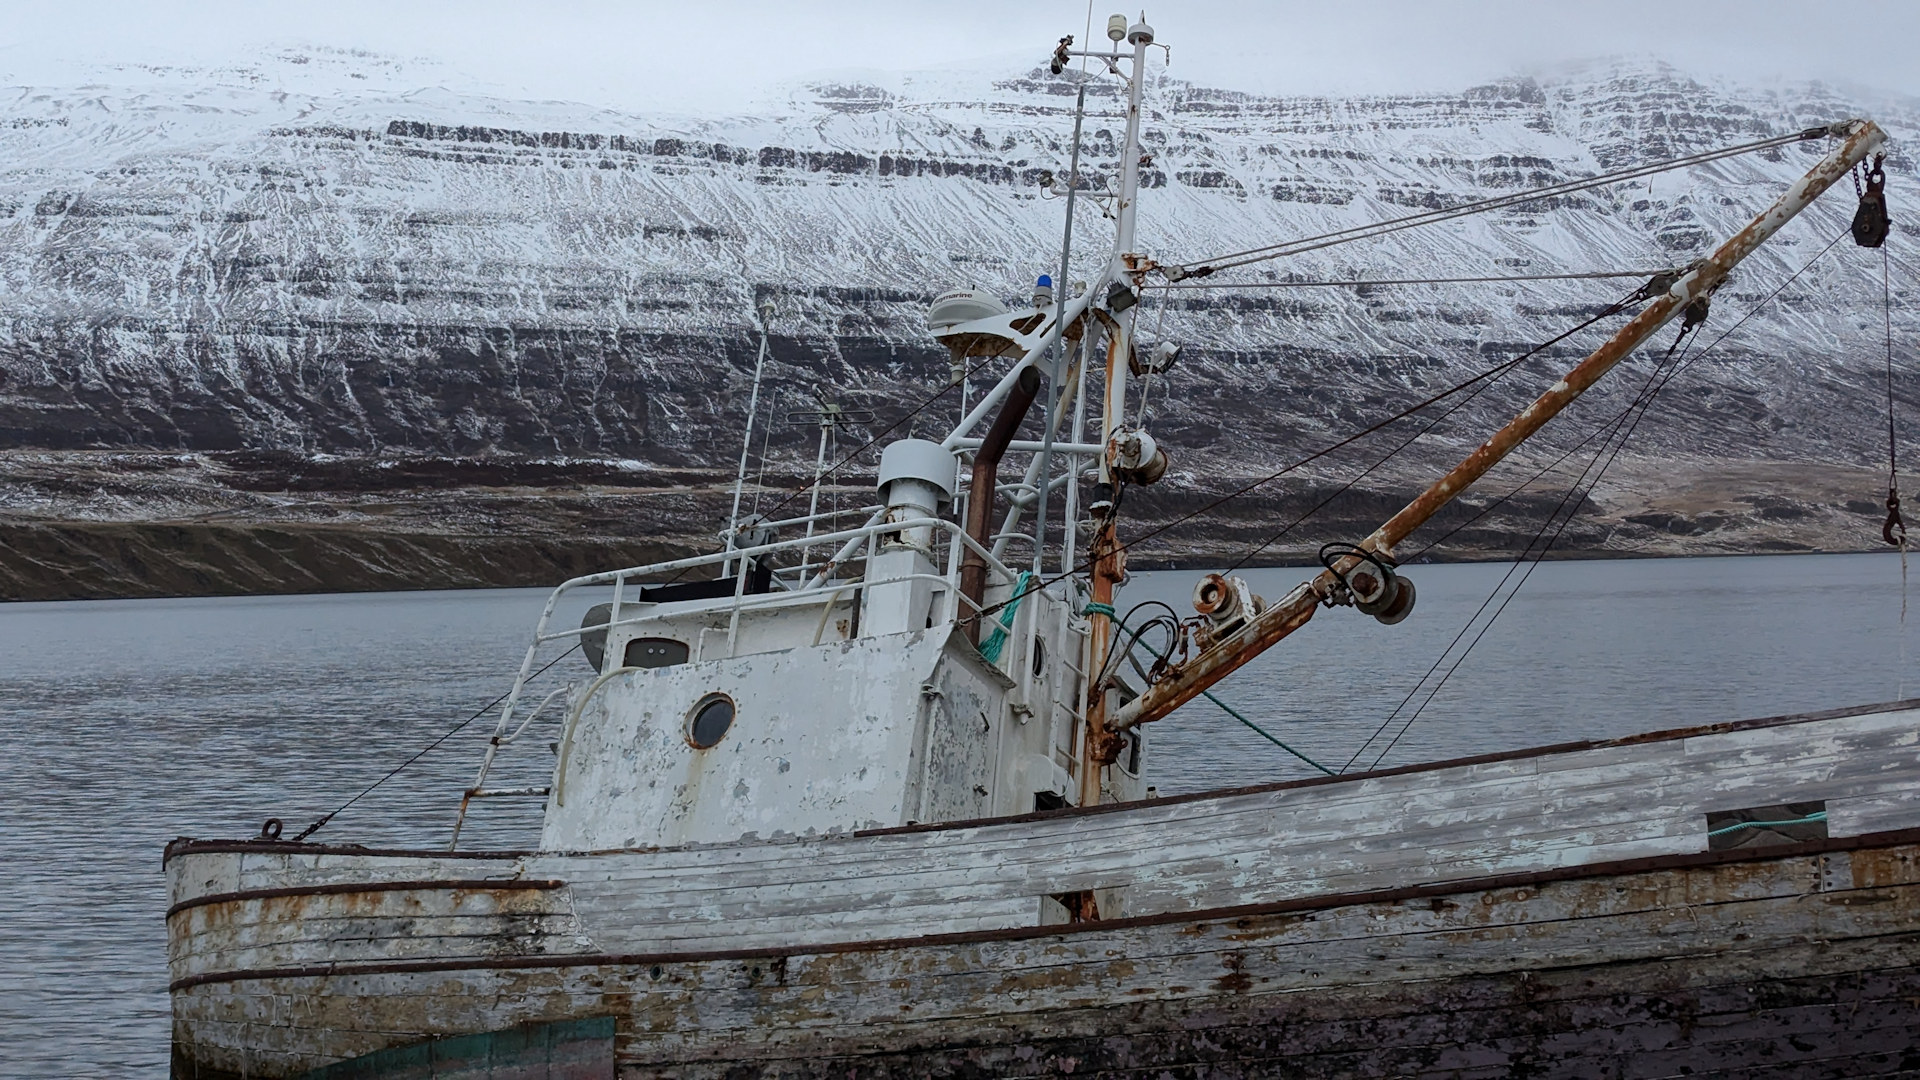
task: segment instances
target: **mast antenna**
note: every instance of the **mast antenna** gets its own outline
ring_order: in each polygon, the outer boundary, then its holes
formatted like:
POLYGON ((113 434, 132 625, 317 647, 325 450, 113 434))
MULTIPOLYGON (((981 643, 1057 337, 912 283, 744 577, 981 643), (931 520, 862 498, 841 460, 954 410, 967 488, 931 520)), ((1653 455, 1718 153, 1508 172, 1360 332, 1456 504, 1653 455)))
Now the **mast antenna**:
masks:
MULTIPOLYGON (((742 447, 725 538, 725 550, 730 554, 737 549, 737 535, 740 525, 740 508, 750 453, 758 400, 769 349, 770 327, 775 308, 771 297, 763 297, 757 307, 760 335, 742 447)), ((731 557, 722 563, 722 578, 729 575, 731 567, 731 557)))

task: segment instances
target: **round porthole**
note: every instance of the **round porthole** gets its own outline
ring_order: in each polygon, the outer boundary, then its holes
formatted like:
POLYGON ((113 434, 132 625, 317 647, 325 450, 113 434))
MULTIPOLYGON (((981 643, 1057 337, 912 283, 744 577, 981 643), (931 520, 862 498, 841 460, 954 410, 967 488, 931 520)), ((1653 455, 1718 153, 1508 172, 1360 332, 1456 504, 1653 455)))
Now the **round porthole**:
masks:
POLYGON ((714 693, 701 698, 689 715, 687 738, 691 745, 699 749, 710 748, 718 743, 729 731, 735 717, 735 706, 732 700, 724 694, 714 693))

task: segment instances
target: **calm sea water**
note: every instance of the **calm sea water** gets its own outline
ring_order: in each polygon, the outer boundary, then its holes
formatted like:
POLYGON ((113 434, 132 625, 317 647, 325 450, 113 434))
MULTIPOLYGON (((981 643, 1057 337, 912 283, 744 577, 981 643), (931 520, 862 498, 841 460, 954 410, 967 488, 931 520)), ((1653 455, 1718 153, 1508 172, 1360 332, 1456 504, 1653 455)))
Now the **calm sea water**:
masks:
MULTIPOLYGON (((160 847, 173 836, 250 836, 269 815, 297 826, 336 806, 505 689, 545 592, 519 591, 0 605, 0 942, 0 1070, 19 1077, 165 1077, 169 1037, 160 847)), ((1870 555, 1544 564, 1385 760, 1392 764, 1728 719, 1889 700, 1920 691, 1920 672, 1903 659, 1898 558, 1870 555)), ((1414 567, 1420 605, 1406 624, 1386 629, 1348 610, 1322 612, 1305 630, 1218 688, 1221 699, 1312 759, 1338 768, 1400 702, 1507 569, 1484 565, 1414 567)), ((1150 769, 1163 793, 1309 776, 1311 770, 1203 700, 1151 731, 1150 769)), ((489 725, 478 723, 343 815, 320 838, 417 845, 444 842, 460 789, 471 781, 489 725)), ((527 843, 536 828, 537 806, 494 809, 470 831, 474 846, 527 843)), ((1161 598, 1186 613, 1193 574, 1139 574, 1121 605, 1161 598)), ((534 750, 509 761, 508 781, 543 782, 551 758, 534 750)), ((1256 591, 1276 598, 1304 576, 1298 569, 1252 572, 1256 591)), ((547 679, 582 678, 585 662, 569 656, 547 679)))

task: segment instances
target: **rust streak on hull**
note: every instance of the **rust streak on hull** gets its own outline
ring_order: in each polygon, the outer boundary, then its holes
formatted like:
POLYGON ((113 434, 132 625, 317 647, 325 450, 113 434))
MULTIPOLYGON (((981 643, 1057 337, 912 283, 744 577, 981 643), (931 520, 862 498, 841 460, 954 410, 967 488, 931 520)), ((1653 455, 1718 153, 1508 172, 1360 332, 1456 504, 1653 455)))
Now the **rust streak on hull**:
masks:
MULTIPOLYGON (((1006 941, 1026 941, 1071 935, 1319 912, 1357 906, 1440 899, 1470 892, 1525 890, 1552 884, 1781 859, 1780 847, 1755 847, 1608 862, 1429 885, 1305 897, 1295 900, 1148 916, 920 937, 857 941, 802 948, 727 949, 641 953, 495 957, 394 963, 326 964, 210 973, 176 980, 168 988, 173 991, 226 982, 460 971, 587 967, 618 968, 651 965, 775 959, 789 956, 864 953, 1006 941)), ((1920 847, 1920 828, 1856 837, 1834 838, 1795 845, 1790 854, 1802 858, 1895 845, 1920 847)))
POLYGON ((613 1012, 621 1075, 695 1077, 914 1075, 964 1065, 974 1075, 1119 1076, 1140 1069, 1210 1067, 1217 1076, 1343 1076, 1363 1060, 1397 1075, 1458 1075, 1461 1068, 1512 1069, 1531 1063, 1557 1075, 1652 1067, 1706 1072, 1749 1054, 1778 1063, 1842 1061, 1853 1077, 1899 1070, 1905 1035, 1920 1015, 1920 835, 1705 855, 1634 871, 1503 879, 1441 894, 1327 898, 1339 906, 1297 905, 1187 919, 1111 924, 806 954, 594 957, 536 966, 263 972, 254 980, 176 988, 176 1040, 194 1067, 284 1078, 337 1059, 444 1034, 449 1018, 495 1028, 613 1012), (1845 855, 1863 869, 1836 877, 1831 861, 1845 855))
POLYGON ((464 890, 479 891, 548 890, 564 888, 565 882, 550 879, 534 880, 443 879, 360 882, 260 889, 208 894, 179 902, 171 906, 165 915, 169 919, 182 912, 205 906, 272 899, 420 890, 464 890))

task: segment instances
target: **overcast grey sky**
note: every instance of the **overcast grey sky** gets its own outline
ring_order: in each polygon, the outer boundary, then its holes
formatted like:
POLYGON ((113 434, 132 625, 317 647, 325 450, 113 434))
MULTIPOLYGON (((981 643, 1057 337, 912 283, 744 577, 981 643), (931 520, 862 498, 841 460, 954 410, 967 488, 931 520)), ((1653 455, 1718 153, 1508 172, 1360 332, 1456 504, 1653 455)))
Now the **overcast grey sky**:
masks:
MULTIPOLYGON (((668 3, 601 0, 281 0, 271 3, 230 0, 0 0, 0 76, 45 83, 82 61, 177 61, 241 59, 265 46, 305 43, 363 48, 432 60, 514 95, 568 99, 627 110, 746 104, 768 86, 812 72, 864 68, 897 70, 1044 56, 1058 35, 1084 32, 1088 8, 1075 0, 852 1, 828 4, 690 0, 668 3)), ((1174 75, 1210 85, 1276 92, 1364 92, 1454 88, 1496 76, 1615 54, 1654 55, 1696 72, 1744 74, 1756 80, 1820 78, 1920 95, 1920 0, 1745 0, 1609 0, 1605 2, 1342 0, 1169 0, 1146 12, 1172 53, 1174 75)), ((1094 7, 1096 38, 1112 5, 1101 0, 1094 7)))

